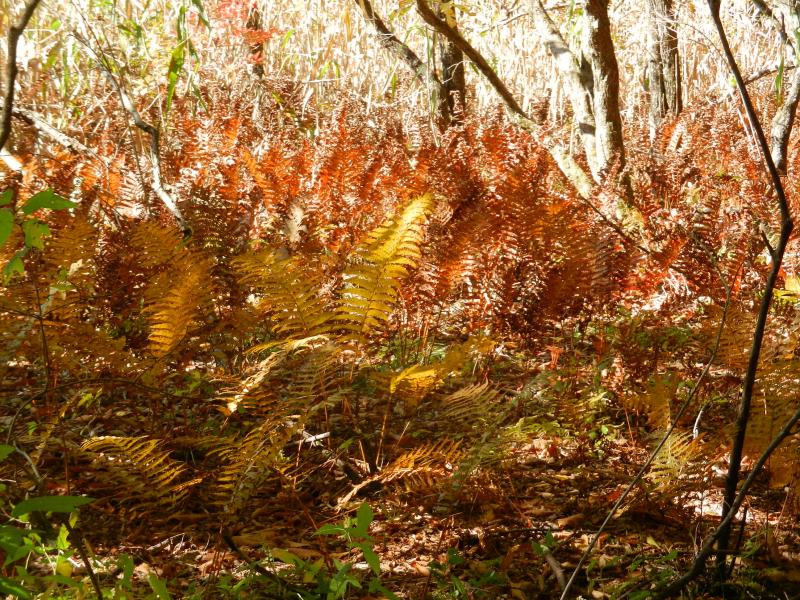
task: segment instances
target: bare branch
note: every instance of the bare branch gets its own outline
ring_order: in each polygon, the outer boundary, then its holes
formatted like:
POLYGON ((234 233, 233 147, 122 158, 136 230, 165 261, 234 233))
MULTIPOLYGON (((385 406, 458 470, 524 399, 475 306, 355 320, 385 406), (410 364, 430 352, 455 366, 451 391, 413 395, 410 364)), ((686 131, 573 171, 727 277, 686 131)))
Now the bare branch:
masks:
POLYGON ((46 122, 44 118, 34 112, 24 108, 18 107, 13 107, 12 111, 12 115, 31 126, 39 132, 68 150, 85 154, 90 154, 98 158, 96 154, 88 147, 74 138, 64 133, 46 122))
MULTIPOLYGON (((720 550, 717 557, 718 576, 723 580, 727 575, 725 551, 729 545, 731 525, 750 483, 762 467, 770 454, 766 453, 754 468, 738 495, 737 488, 754 387, 770 305, 788 241, 794 226, 780 175, 773 160, 767 140, 747 90, 746 85, 731 50, 720 16, 720 0, 707 0, 729 66, 736 80, 745 109, 757 140, 777 197, 781 219, 781 228, 779 241, 773 252, 772 266, 763 292, 752 343, 748 365, 745 375, 734 437, 731 450, 722 513, 722 522, 713 536, 703 547, 688 573, 666 588, 664 595, 675 595, 689 582, 704 570, 706 560, 713 550, 714 541, 718 541, 720 550)), ((800 411, 787 424, 781 433, 787 435, 800 416, 800 411)), ((771 453, 783 438, 774 440, 767 452, 771 453)))
POLYGON ((9 26, 7 60, 5 82, 6 89, 4 94, 2 112, 0 116, 0 152, 4 149, 11 132, 11 121, 15 90, 15 85, 18 69, 16 62, 18 42, 41 0, 28 0, 22 14, 17 22, 9 26))
POLYGON ((425 0, 417 0, 416 4, 419 13, 425 22, 443 35, 455 46, 464 53, 499 94, 509 109, 518 115, 528 118, 523 110, 507 87, 483 56, 453 28, 445 21, 437 17, 425 0))
POLYGON ((428 85, 434 88, 440 100, 446 99, 448 94, 445 86, 430 67, 420 59, 418 55, 406 44, 399 39, 389 28, 383 20, 375 11, 369 0, 354 0, 360 9, 365 19, 377 32, 380 44, 387 50, 394 54, 410 68, 415 77, 423 86, 428 85))
MULTIPOLYGON (((730 509, 715 531, 706 539, 689 571, 669 585, 658 597, 664 598, 676 596, 689 583, 701 573, 708 558, 714 551, 714 546, 721 538, 725 529, 730 529, 733 520, 745 499, 750 488, 773 452, 778 448, 785 438, 793 434, 793 429, 800 419, 800 408, 791 416, 761 455, 741 487, 735 498, 731 504, 730 509)), ((718 552, 723 555, 727 552, 722 544, 718 552)))
POLYGON ((124 89, 102 57, 98 56, 86 41, 79 37, 77 37, 94 56, 100 68, 115 90, 124 109, 128 112, 136 127, 150 136, 150 145, 149 150, 151 166, 151 187, 169 212, 173 215, 185 236, 190 235, 192 231, 175 201, 163 186, 160 159, 160 130, 144 120, 130 97, 124 89))
POLYGON ((423 20, 442 34, 471 60, 500 96, 510 111, 514 114, 519 125, 533 134, 537 140, 551 155, 561 171, 567 179, 575 188, 579 195, 585 200, 591 196, 595 184, 565 147, 551 135, 544 131, 543 127, 526 114, 507 87, 481 54, 454 29, 441 19, 439 19, 424 0, 417 0, 417 6, 423 20))
POLYGON ((720 273, 725 290, 726 298, 723 311, 710 357, 687 397, 678 409, 672 422, 653 451, 609 511, 604 520, 592 538, 589 544, 583 553, 566 584, 562 589, 560 600, 565 600, 580 570, 592 551, 604 530, 626 498, 647 472, 673 432, 679 421, 694 399, 716 358, 720 345, 723 332, 725 328, 731 300, 731 287, 720 273))

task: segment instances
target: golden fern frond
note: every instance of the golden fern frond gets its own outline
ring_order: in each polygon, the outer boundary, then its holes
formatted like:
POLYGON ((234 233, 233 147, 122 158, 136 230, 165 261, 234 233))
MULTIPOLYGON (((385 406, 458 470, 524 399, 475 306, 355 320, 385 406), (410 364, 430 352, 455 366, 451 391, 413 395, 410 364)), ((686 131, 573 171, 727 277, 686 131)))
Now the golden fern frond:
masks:
POLYGON ((138 504, 156 504, 172 506, 180 502, 188 492, 188 487, 200 481, 194 480, 187 483, 181 481, 186 472, 185 465, 170 458, 170 451, 160 449, 163 441, 144 437, 131 437, 99 436, 82 443, 81 449, 91 454, 96 465, 106 468, 112 484, 121 485, 119 496, 124 501, 134 501, 138 504))
POLYGON ((406 491, 411 491, 430 488, 440 479, 452 476, 465 455, 461 449, 458 441, 444 439, 434 443, 428 443, 403 453, 378 473, 354 486, 351 490, 337 501, 337 505, 341 509, 362 489, 373 482, 388 483, 402 481, 406 491))
POLYGON ((294 368, 290 385, 285 389, 299 411, 315 411, 321 408, 320 403, 328 403, 331 396, 335 394, 339 387, 343 384, 344 376, 341 372, 342 364, 342 348, 339 344, 329 343, 323 346, 315 348, 303 356, 301 363, 294 368))
POLYGON ((259 307, 270 314, 274 323, 274 331, 284 339, 297 339, 309 337, 323 332, 325 324, 331 318, 331 313, 327 311, 324 300, 320 295, 320 280, 297 258, 284 258, 279 250, 267 249, 237 257, 233 262, 242 283, 258 288, 261 297, 259 307))
POLYGON ((475 362, 488 355, 497 347, 498 343, 494 338, 483 334, 471 335, 466 341, 449 346, 440 363, 437 367, 438 371, 444 376, 463 370, 465 366, 469 367, 473 366, 475 362))
POLYGON ((469 385, 454 392, 442 399, 440 417, 445 420, 467 424, 474 426, 486 425, 491 416, 500 412, 492 409, 491 405, 497 403, 501 394, 487 383, 469 385))
POLYGON ((339 324, 355 341, 364 341, 366 335, 382 328, 388 321, 394 307, 401 281, 408 275, 409 269, 418 266, 421 257, 420 246, 424 232, 423 226, 433 206, 432 196, 426 194, 411 201, 396 218, 390 220, 372 231, 356 251, 356 260, 344 273, 344 283, 337 312, 339 324))
MULTIPOLYGON (((691 431, 673 431, 654 460, 647 477, 656 487, 655 491, 671 493, 680 488, 686 489, 685 485, 676 485, 680 480, 684 480, 696 473, 697 460, 702 454, 702 447, 699 438, 693 438, 691 431)), ((661 439, 664 433, 663 429, 658 432, 656 439, 661 439)))
POLYGON ((244 437, 231 442, 226 450, 220 452, 224 464, 213 487, 212 496, 214 502, 233 510, 240 508, 269 478, 282 469, 284 464, 283 449, 292 442, 293 437, 305 430, 310 418, 324 408, 329 407, 343 377, 341 373, 341 346, 329 343, 316 347, 303 346, 296 355, 285 355, 271 363, 262 365, 262 371, 242 390, 238 402, 265 416, 262 422, 249 431, 244 437))
POLYGON ((390 393, 405 403, 406 413, 416 408, 423 399, 442 384, 443 380, 438 369, 434 366, 412 365, 391 378, 390 383, 390 393))
POLYGON ((194 321, 200 313, 207 296, 210 285, 208 274, 211 268, 210 260, 185 260, 179 261, 183 267, 179 273, 174 271, 170 274, 175 278, 167 293, 155 302, 146 306, 144 312, 148 317, 148 322, 150 326, 149 349, 156 357, 162 357, 172 352, 186 335, 194 321))
MULTIPOLYGON (((786 360, 762 366, 756 385, 756 398, 751 409, 744 452, 757 457, 768 445, 800 405, 800 392, 797 387, 797 381, 800 376, 800 360, 786 360)), ((770 458, 769 468, 771 485, 776 486, 799 483, 800 470, 797 466, 797 461, 800 443, 795 436, 790 436, 770 458)))
POLYGON ((398 399, 404 402, 407 412, 414 409, 427 396, 442 386, 451 375, 471 367, 475 359, 487 354, 495 348, 498 343, 486 335, 477 335, 471 337, 463 343, 454 344, 448 347, 441 360, 433 361, 427 365, 413 365, 392 376, 389 382, 389 392, 398 399))
POLYGON ((212 503, 223 506, 226 511, 235 512, 261 487, 273 473, 280 472, 284 460, 281 451, 298 427, 292 426, 289 420, 279 424, 276 419, 268 418, 252 429, 242 438, 231 440, 227 448, 218 452, 224 463, 219 470, 210 492, 212 503))
POLYGON ((403 453, 378 473, 375 479, 384 483, 397 481, 402 479, 408 481, 407 486, 422 483, 430 487, 436 478, 451 475, 465 454, 461 449, 458 441, 444 439, 434 443, 428 443, 403 453))
POLYGON ((621 403, 627 410, 646 415, 648 422, 652 427, 660 428, 670 424, 672 402, 676 394, 680 382, 679 378, 672 375, 652 377, 644 392, 628 394, 621 397, 621 403))
POLYGON ((288 400, 298 403, 298 410, 303 410, 314 398, 328 396, 334 386, 333 378, 337 376, 340 366, 341 347, 330 343, 326 336, 313 336, 305 339, 257 346, 258 350, 269 349, 270 354, 254 366, 250 375, 239 385, 226 391, 220 399, 224 402, 223 413, 229 415, 241 408, 252 413, 263 415, 276 414, 278 404, 285 407, 288 400))
POLYGON ((57 232, 47 245, 47 250, 43 254, 45 262, 54 270, 63 269, 69 273, 70 281, 74 282, 77 274, 85 271, 88 263, 94 254, 94 248, 97 237, 97 231, 89 222, 83 219, 73 219, 68 226, 57 232))
POLYGON ((182 250, 182 243, 181 234, 178 230, 164 227, 159 223, 144 221, 136 225, 130 238, 132 249, 136 252, 138 261, 146 269, 167 263, 182 250))
POLYGON ((201 253, 186 246, 179 232, 150 222, 143 222, 136 225, 130 237, 130 245, 140 266, 144 268, 148 283, 144 291, 144 313, 150 326, 149 349, 156 357, 162 357, 172 352, 183 339, 211 296, 211 270, 214 262, 201 253))

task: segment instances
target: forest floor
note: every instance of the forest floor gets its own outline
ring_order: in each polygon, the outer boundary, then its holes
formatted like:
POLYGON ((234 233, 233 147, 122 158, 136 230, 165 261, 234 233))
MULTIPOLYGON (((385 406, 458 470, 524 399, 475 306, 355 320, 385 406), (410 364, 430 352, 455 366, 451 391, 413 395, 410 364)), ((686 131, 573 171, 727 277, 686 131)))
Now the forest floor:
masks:
MULTIPOLYGON (((351 490, 345 475, 334 466, 319 469, 304 482, 305 489, 329 490, 319 498, 285 488, 251 499, 249 520, 229 528, 200 507, 153 521, 153 515, 119 514, 103 503, 84 513, 82 528, 96 555, 107 565, 123 553, 133 558, 133 577, 144 585, 152 574, 165 581, 174 598, 286 597, 271 579, 265 579, 248 566, 248 561, 259 561, 283 580, 313 584, 307 565, 338 562, 348 564, 357 581, 370 571, 359 550, 314 534, 322 526, 352 518, 361 502, 369 503, 375 515, 369 529, 380 564, 380 582, 400 598, 556 598, 611 508, 636 475, 655 442, 650 433, 629 423, 611 428, 604 438, 542 436, 522 445, 496 469, 483 471, 465 494, 448 485, 432 488, 429 493, 384 493, 380 483, 362 489, 339 511, 334 500, 351 490), (305 562, 303 568, 285 565, 287 552, 305 562)), ((724 477, 724 449, 720 449, 720 458, 701 479, 689 472, 661 484, 646 477, 633 491, 599 537, 569 597, 606 598, 648 598, 660 583, 669 582, 688 568, 705 535, 718 524, 724 477)), ((789 499, 784 489, 770 489, 765 477, 746 506, 746 527, 737 526, 735 540, 738 557, 734 585, 720 591, 693 592, 692 598, 795 598, 800 594, 800 557, 788 551, 800 543, 800 529, 793 518, 784 516, 789 499)), ((351 587, 350 597, 384 597, 351 587)), ((115 411, 116 428, 126 421, 123 411, 115 411)), ((120 577, 120 568, 101 573, 100 577, 120 577)))

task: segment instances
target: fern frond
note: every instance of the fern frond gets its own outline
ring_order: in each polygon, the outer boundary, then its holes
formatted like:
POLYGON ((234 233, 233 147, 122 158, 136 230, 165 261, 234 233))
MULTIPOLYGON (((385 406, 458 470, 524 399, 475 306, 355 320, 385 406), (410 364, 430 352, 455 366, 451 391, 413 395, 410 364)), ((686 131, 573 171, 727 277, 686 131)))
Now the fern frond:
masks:
MULTIPOLYGON (((785 360, 763 366, 756 384, 757 390, 754 403, 751 409, 744 452, 757 457, 767 447, 774 437, 800 405, 800 393, 797 388, 797 381, 800 376, 800 360, 785 360)), ((771 485, 776 487, 788 484, 796 485, 800 479, 800 470, 797 464, 800 451, 800 443, 795 436, 790 436, 771 457, 769 465, 770 481, 771 485)))
POLYGON ((187 334, 193 322, 199 315, 210 285, 208 275, 211 268, 211 261, 203 260, 194 262, 182 261, 184 268, 182 273, 173 273, 176 279, 166 294, 155 302, 147 306, 144 311, 147 316, 150 327, 150 351, 157 357, 165 356, 174 350, 187 334))
POLYGON ((390 220, 371 232, 356 251, 356 262, 345 271, 339 306, 337 310, 339 323, 352 339, 363 342, 368 334, 379 330, 385 326, 393 310, 401 281, 408 276, 410 269, 417 266, 421 258, 420 245, 424 233, 423 225, 433 206, 431 195, 423 195, 411 201, 396 218, 390 220))
POLYGON ((375 479, 384 483, 393 482, 403 479, 407 482, 407 490, 412 485, 423 483, 428 487, 432 485, 435 479, 452 474, 460 461, 464 458, 465 454, 461 449, 460 442, 446 439, 433 443, 428 443, 401 454, 378 474, 375 479))
POLYGON ((306 429, 310 419, 316 414, 332 405, 334 396, 343 378, 341 372, 341 349, 339 345, 329 343, 318 347, 302 347, 294 356, 285 352, 277 358, 262 364, 260 372, 246 385, 237 398, 237 402, 264 416, 263 421, 253 428, 242 438, 232 441, 227 450, 220 452, 224 462, 212 491, 213 501, 232 510, 238 509, 264 485, 270 477, 281 470, 284 464, 283 449, 291 442, 293 437, 306 429))
POLYGON ((106 468, 111 482, 121 486, 119 496, 124 501, 135 501, 138 505, 155 504, 172 506, 180 502, 188 492, 188 485, 199 483, 199 479, 188 483, 179 481, 184 477, 186 470, 184 464, 169 458, 170 451, 162 450, 162 441, 145 437, 129 437, 99 436, 82 443, 81 449, 93 456, 96 465, 106 468))
POLYGON ((660 428, 669 424, 671 419, 671 406, 680 382, 677 377, 670 375, 652 377, 645 390, 640 393, 634 393, 622 396, 621 402, 626 409, 646 415, 649 424, 655 428, 660 428))
POLYGON ((337 501, 337 505, 341 509, 361 490, 371 483, 379 482, 383 483, 402 482, 408 492, 430 488, 439 480, 454 474, 458 465, 465 456, 458 441, 448 440, 441 440, 434 443, 428 443, 403 453, 378 473, 354 486, 351 490, 337 501))
POLYGON ((194 321, 199 317, 211 297, 212 284, 211 273, 214 262, 202 253, 186 246, 181 238, 180 232, 148 222, 138 223, 130 237, 130 244, 140 266, 146 269, 147 284, 144 290, 144 313, 150 326, 149 349, 159 359, 174 351, 187 334, 194 321))
POLYGON ((493 413, 498 412, 490 409, 491 404, 496 403, 500 397, 500 393, 487 383, 470 385, 460 389, 446 396, 441 402, 441 418, 447 420, 478 426, 486 423, 493 413))
POLYGON ((232 261, 243 283, 259 289, 261 297, 259 307, 270 314, 274 323, 274 331, 283 339, 302 339, 324 332, 325 325, 332 315, 326 309, 325 301, 320 294, 320 279, 314 276, 311 270, 295 258, 283 258, 278 251, 269 249, 243 255, 232 261))
MULTIPOLYGON (((678 481, 694 474, 697 460, 702 454, 702 447, 699 438, 693 438, 691 431, 674 431, 668 438, 658 455, 654 459, 647 477, 650 481, 654 483, 657 491, 674 492, 676 488, 685 487, 676 485, 678 481)), ((661 439, 664 431, 660 429, 656 439, 661 439)))
POLYGON ((267 419, 259 425, 253 428, 242 438, 231 440, 227 448, 218 452, 224 463, 219 470, 210 492, 212 503, 224 507, 226 511, 235 512, 256 492, 275 471, 279 472, 283 461, 281 450, 289 440, 295 428, 290 425, 278 423, 275 419, 267 419))

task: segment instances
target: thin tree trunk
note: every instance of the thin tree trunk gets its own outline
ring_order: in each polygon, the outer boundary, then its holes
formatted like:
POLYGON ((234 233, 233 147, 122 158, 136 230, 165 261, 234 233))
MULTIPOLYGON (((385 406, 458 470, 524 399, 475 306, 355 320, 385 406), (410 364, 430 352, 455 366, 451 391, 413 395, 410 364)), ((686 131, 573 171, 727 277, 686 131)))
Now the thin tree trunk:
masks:
POLYGON ((559 168, 584 201, 591 196, 594 185, 591 179, 558 139, 540 123, 534 120, 524 111, 511 92, 484 57, 466 40, 461 36, 460 32, 452 28, 444 21, 438 17, 425 0, 416 0, 418 12, 425 22, 442 34, 458 48, 462 51, 464 55, 486 79, 499 95, 508 109, 516 116, 518 124, 533 134, 539 142, 552 156, 559 168))
POLYGON ((449 97, 447 88, 437 76, 433 69, 429 68, 410 47, 399 39, 389 28, 383 20, 375 11, 369 0, 354 0, 365 19, 375 30, 380 44, 388 51, 392 52, 410 68, 415 78, 423 85, 432 88, 440 100, 439 117, 445 125, 449 122, 449 113, 441 114, 441 108, 447 108, 446 102, 443 106, 440 99, 449 97))
POLYGON ((777 111, 772 121, 770 133, 771 153, 776 168, 782 177, 786 175, 789 138, 793 127, 797 107, 800 102, 800 72, 795 73, 791 89, 783 104, 777 111))
POLYGON ((591 97, 596 129, 596 151, 599 171, 603 173, 616 161, 619 167, 624 166, 625 156, 622 122, 619 107, 619 71, 612 38, 608 9, 608 0, 588 0, 585 5, 582 52, 591 72, 592 80, 591 97))
POLYGON ((677 32, 675 26, 675 11, 674 0, 648 0, 649 38, 648 43, 649 51, 647 68, 650 100, 650 136, 653 140, 664 118, 677 115, 682 111, 682 87, 677 32))
MULTIPOLYGON (((770 133, 771 155, 778 173, 784 177, 787 173, 787 161, 788 145, 795 118, 797 107, 800 102, 800 72, 795 72, 791 88, 782 105, 778 109, 772 121, 770 133)), ((799 6, 795 3, 790 3, 789 9, 792 29, 796 28, 800 22, 799 6)), ((781 38, 787 49, 793 53, 794 49, 786 33, 782 22, 779 22, 781 38)), ((784 67, 782 77, 786 82, 786 70, 784 67)))
MULTIPOLYGON (((449 124, 456 124, 462 121, 465 107, 465 81, 464 56, 462 51, 442 34, 437 32, 437 42, 439 56, 441 79, 446 95, 440 102, 444 102, 445 106, 440 108, 440 114, 448 116, 449 124)), ((446 22, 452 28, 457 31, 456 9, 452 0, 447 0, 438 7, 438 16, 446 22)))
POLYGON ((16 63, 18 42, 29 22, 38 5, 41 0, 29 0, 25 5, 23 12, 18 21, 10 23, 7 41, 7 62, 5 72, 5 87, 3 98, 2 113, 0 113, 0 152, 5 146, 11 133, 11 120, 13 108, 15 91, 15 84, 18 68, 16 63))
POLYGON ((531 0, 529 6, 536 30, 546 48, 552 55, 562 80, 570 103, 592 177, 598 183, 601 178, 601 168, 596 152, 596 126, 592 103, 590 82, 581 71, 577 60, 555 24, 549 16, 540 0, 531 0))

